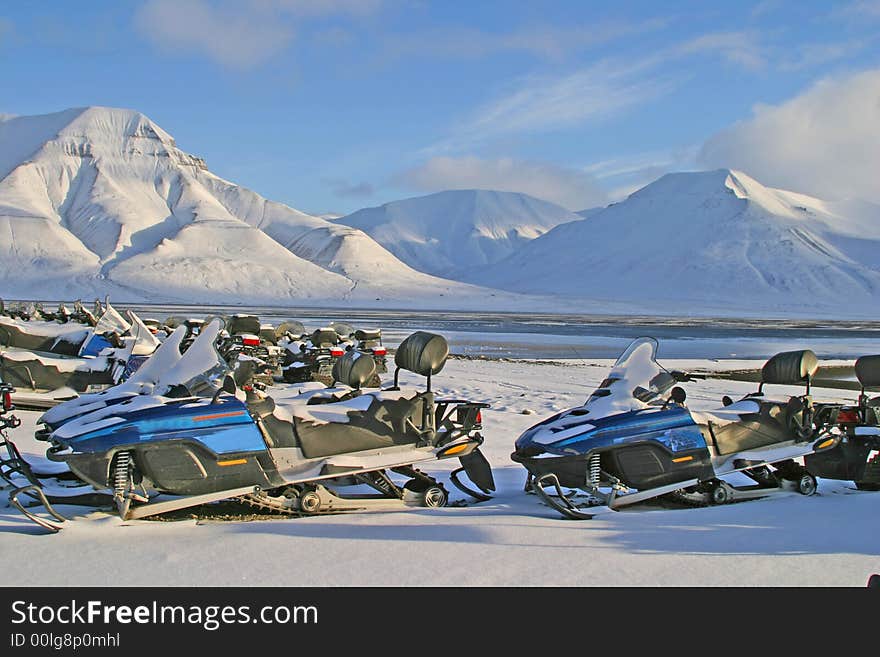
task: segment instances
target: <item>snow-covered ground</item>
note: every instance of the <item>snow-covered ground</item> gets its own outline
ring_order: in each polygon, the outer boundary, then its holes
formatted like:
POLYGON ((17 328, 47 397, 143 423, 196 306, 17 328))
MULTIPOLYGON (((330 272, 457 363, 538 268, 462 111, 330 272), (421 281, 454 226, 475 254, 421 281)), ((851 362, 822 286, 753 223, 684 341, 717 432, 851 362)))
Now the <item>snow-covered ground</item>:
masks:
MULTIPOLYGON (((463 507, 244 522, 185 521, 121 521, 114 515, 81 507, 58 507, 72 519, 59 534, 49 535, 9 508, 0 507, 0 585, 100 585, 359 586, 363 585, 536 586, 864 586, 870 573, 880 572, 880 542, 877 531, 880 494, 857 491, 851 482, 820 480, 819 493, 809 498, 794 493, 718 507, 671 510, 650 506, 602 514, 590 521, 567 521, 522 490, 525 471, 509 459, 515 438, 528 426, 556 411, 582 402, 604 376, 610 360, 581 360, 547 363, 452 359, 433 381, 438 394, 491 402, 492 408, 484 412, 485 452, 493 468, 499 493, 490 501, 463 507)), ((691 409, 718 407, 722 394, 739 395, 752 391, 754 384, 710 379, 687 384, 691 409)), ((759 367, 760 361, 661 360, 669 368, 729 369, 743 365, 759 367)), ((11 435, 25 451, 38 458, 44 446, 29 439, 37 413, 21 412, 24 424, 11 435)), ((853 399, 854 392, 814 389, 815 399, 853 399)), ((453 463, 424 468, 448 484, 447 474, 453 463)), ((463 497, 450 485, 452 501, 463 497)), ((798 390, 779 386, 780 395, 798 390)), ((420 382, 403 376, 405 385, 420 382)))

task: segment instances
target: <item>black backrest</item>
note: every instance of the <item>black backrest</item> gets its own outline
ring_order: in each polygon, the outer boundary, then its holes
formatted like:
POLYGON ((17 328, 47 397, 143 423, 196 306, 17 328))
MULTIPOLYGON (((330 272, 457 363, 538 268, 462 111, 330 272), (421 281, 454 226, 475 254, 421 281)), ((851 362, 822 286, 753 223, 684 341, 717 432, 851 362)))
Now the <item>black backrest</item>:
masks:
POLYGON ((261 326, 261 327, 258 335, 263 342, 273 345, 277 343, 277 339, 274 327, 270 325, 261 326))
POLYGON ((818 369, 818 360, 814 352, 810 350, 797 350, 799 351, 782 352, 775 355, 766 362, 761 371, 761 383, 792 385, 809 382, 818 369))
POLYGON ((370 356, 352 349, 336 360, 333 366, 332 373, 333 380, 353 388, 359 388, 370 380, 376 372, 375 360, 370 356))
POLYGON ((381 339, 381 329, 359 329, 355 331, 354 336, 356 340, 360 341, 377 340, 381 339))
POLYGON ((301 322, 293 320, 294 321, 284 321, 275 328, 275 333, 277 338, 280 338, 289 333, 295 337, 299 337, 305 334, 306 331, 304 326, 301 322))
POLYGON ((336 332, 343 340, 347 339, 352 336, 354 332, 354 328, 349 324, 342 322, 334 321, 330 323, 329 327, 336 331, 336 332))
POLYGON ((314 331, 309 339, 315 347, 324 347, 336 345, 340 341, 339 336, 335 330, 328 328, 322 328, 314 331))
POLYGON ((880 387, 880 355, 870 355, 858 358, 855 363, 855 373, 858 380, 863 388, 880 387))
POLYGON ((428 377, 441 371, 449 355, 448 344, 445 338, 437 334, 421 331, 417 331, 409 336, 398 346, 395 356, 395 365, 400 368, 428 377))
POLYGON ((250 334, 259 335, 261 326, 260 320, 257 316, 251 315, 234 315, 227 322, 226 328, 230 335, 250 334))

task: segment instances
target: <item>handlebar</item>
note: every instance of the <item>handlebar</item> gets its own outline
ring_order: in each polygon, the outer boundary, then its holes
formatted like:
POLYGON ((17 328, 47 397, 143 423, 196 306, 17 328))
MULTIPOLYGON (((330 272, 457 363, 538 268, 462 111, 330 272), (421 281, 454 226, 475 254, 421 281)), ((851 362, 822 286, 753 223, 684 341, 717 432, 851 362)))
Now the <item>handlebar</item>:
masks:
POLYGON ((682 371, 674 370, 670 372, 670 373, 677 382, 688 382, 696 380, 706 380, 708 377, 704 374, 698 374, 682 371))

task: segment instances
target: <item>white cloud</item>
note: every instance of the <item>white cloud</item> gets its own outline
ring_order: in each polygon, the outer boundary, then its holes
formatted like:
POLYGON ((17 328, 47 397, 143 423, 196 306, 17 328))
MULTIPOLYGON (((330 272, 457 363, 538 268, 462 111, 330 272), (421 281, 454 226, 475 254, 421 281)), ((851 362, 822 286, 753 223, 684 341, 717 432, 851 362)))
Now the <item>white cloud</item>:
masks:
POLYGON ((766 61, 764 49, 759 42, 757 34, 745 31, 737 31, 733 32, 718 32, 701 35, 679 45, 675 49, 679 55, 691 55, 705 53, 712 53, 717 54, 730 63, 743 66, 751 70, 758 70, 764 68, 766 61))
POLYGON ((159 47, 171 51, 196 52, 231 68, 244 69, 252 68, 282 51, 293 41, 295 26, 307 20, 335 14, 363 15, 378 10, 383 0, 149 0, 140 6, 135 16, 135 25, 145 37, 159 47))
POLYGON ((459 140, 469 142, 504 133, 549 129, 578 124, 588 120, 605 117, 667 93, 673 86, 670 80, 657 75, 644 75, 654 62, 644 61, 631 64, 605 61, 565 76, 557 77, 530 76, 519 81, 515 90, 478 109, 472 118, 456 131, 459 140))
POLYGON ((455 58, 476 58, 504 52, 525 52, 542 58, 559 59, 571 53, 605 44, 626 37, 630 37, 665 27, 669 21, 663 19, 652 19, 640 22, 609 21, 583 25, 571 25, 531 24, 527 27, 505 32, 494 32, 468 27, 441 28, 414 34, 401 34, 387 35, 384 39, 385 57, 408 57, 435 56, 455 58))
POLYGON ((777 68, 782 71, 797 71, 838 60, 848 58, 865 49, 868 44, 865 40, 851 39, 843 42, 831 43, 813 43, 799 45, 778 56, 777 68))
POLYGON ((331 188, 333 194, 341 198, 367 198, 373 196, 375 189, 371 184, 364 181, 356 183, 352 183, 347 180, 339 178, 329 178, 322 181, 325 185, 331 188))
POLYGON ((857 0, 841 8, 839 12, 843 14, 857 17, 880 18, 880 0, 857 0))
POLYGON ((672 64, 697 57, 717 57, 735 66, 756 70, 765 68, 768 55, 757 34, 749 31, 706 33, 657 51, 653 55, 636 60, 610 59, 602 60, 565 75, 544 76, 532 75, 515 80, 509 90, 476 110, 471 117, 454 129, 453 138, 432 148, 436 151, 459 149, 501 134, 562 128, 604 118, 655 99, 673 91, 688 74, 687 69, 672 64))
POLYGON ((229 67, 243 69, 249 68, 267 59, 287 46, 293 37, 293 28, 274 20, 271 13, 249 11, 246 5, 212 5, 202 0, 151 0, 140 8, 136 16, 136 26, 148 39, 163 49, 196 52, 229 67))
POLYGON ((703 146, 697 159, 700 163, 711 168, 726 167, 741 169, 766 184, 831 199, 850 197, 880 201, 880 68, 837 79, 827 78, 817 83, 800 95, 779 105, 757 105, 751 118, 741 121, 711 137, 703 146))
POLYGON ((633 154, 594 163, 584 169, 608 190, 609 201, 618 201, 657 179, 666 173, 695 168, 694 161, 698 147, 686 146, 674 149, 633 154))
POLYGON ((605 204, 606 195, 593 176, 587 172, 546 163, 508 158, 484 159, 472 156, 454 157, 439 156, 429 160, 396 176, 395 182, 420 191, 431 192, 453 189, 488 189, 523 193, 556 203, 572 210, 579 210, 605 204))

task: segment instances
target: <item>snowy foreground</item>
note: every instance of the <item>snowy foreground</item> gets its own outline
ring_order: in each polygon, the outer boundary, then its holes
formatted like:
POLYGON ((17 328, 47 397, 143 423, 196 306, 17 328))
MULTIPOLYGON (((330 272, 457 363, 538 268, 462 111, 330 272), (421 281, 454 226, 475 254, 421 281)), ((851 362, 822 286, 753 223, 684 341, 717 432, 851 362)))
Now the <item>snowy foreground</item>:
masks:
MULTIPOLYGON (((668 510, 653 505, 602 514, 590 521, 567 521, 522 491, 525 470, 508 459, 519 432, 553 412, 582 402, 603 377, 611 361, 573 361, 550 363, 450 360, 434 381, 437 393, 490 402, 493 408, 484 412, 485 452, 494 469, 498 493, 491 501, 466 507, 244 522, 174 521, 121 521, 114 515, 81 507, 58 507, 71 519, 59 534, 49 535, 8 507, 0 507, 0 585, 294 586, 437 585, 460 586, 865 586, 869 574, 880 571, 880 493, 858 492, 851 482, 820 480, 818 494, 809 498, 793 493, 719 507, 668 510)), ((741 395, 754 390, 754 384, 710 379, 688 384, 690 408, 719 407, 722 394, 741 395)), ((26 453, 40 455, 44 446, 30 439, 37 413, 18 412, 24 423, 10 435, 26 453)), ((762 365, 758 362, 663 361, 666 367, 712 369, 762 365)), ((814 389, 815 399, 854 398, 854 392, 814 389)), ((454 501, 463 497, 439 471, 454 501)), ((780 395, 797 391, 779 386, 780 395)))

